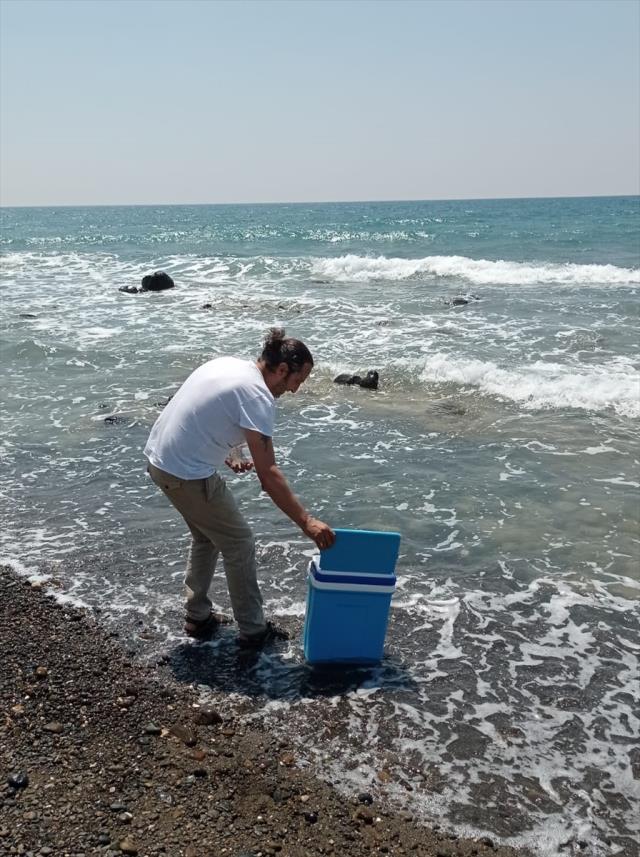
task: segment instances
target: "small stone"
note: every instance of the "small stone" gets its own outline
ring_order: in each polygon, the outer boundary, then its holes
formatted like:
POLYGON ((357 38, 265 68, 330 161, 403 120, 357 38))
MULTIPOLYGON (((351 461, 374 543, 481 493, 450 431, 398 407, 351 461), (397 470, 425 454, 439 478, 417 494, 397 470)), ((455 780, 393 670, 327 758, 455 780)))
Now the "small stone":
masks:
POLYGON ((103 845, 109 845, 111 841, 111 840, 110 836, 106 833, 100 833, 97 838, 98 844, 103 845))
POLYGON ((303 814, 306 821, 311 824, 315 824, 318 820, 318 813, 315 811, 308 811, 303 814))
POLYGON ((54 721, 44 725, 43 728, 44 730, 53 734, 59 734, 63 732, 63 726, 60 722, 54 721))
POLYGON ((48 674, 48 670, 46 667, 42 666, 38 666, 35 671, 35 674, 38 679, 43 679, 47 678, 48 674))
POLYGON ((14 716, 17 717, 23 716, 25 712, 25 708, 22 704, 17 704, 11 708, 11 711, 14 716))
POLYGON ((118 815, 119 822, 126 824, 130 824, 133 819, 132 813, 125 811, 118 815))
POLYGON ((482 844, 489 848, 494 849, 495 847, 493 840, 491 838, 484 836, 486 837, 481 837, 478 841, 482 844))
POLYGON ((295 756, 291 753, 285 753, 280 760, 280 764, 286 767, 292 767, 295 763, 295 756))
POLYGON ((144 731, 146 735, 160 735, 161 731, 160 727, 154 723, 150 722, 145 726, 144 731))
POLYGON ((10 775, 7 779, 8 785, 15 789, 23 789, 27 787, 29 783, 29 779, 28 775, 24 772, 17 772, 10 775))
POLYGON ((386 783, 390 782, 392 778, 390 772, 386 769, 382 769, 378 772, 377 777, 380 782, 386 783))
POLYGON ((197 749, 193 751, 193 758, 197 761, 203 761, 206 757, 206 752, 202 749, 197 749))
POLYGON ((119 847, 122 852, 126 854, 136 855, 138 854, 138 850, 132 839, 127 837, 119 843, 119 847))
POLYGON ((115 802, 110 805, 109 809, 113 812, 122 813, 126 811, 126 807, 123 803, 119 802, 115 802))
POLYGON ((192 747, 196 745, 197 741, 196 735, 188 728, 182 725, 176 724, 170 728, 170 733, 180 740, 185 746, 192 747))
POLYGON ((356 810, 355 815, 356 820, 358 820, 368 825, 373 824, 374 818, 374 813, 369 807, 365 806, 361 806, 356 810))
POLYGON ((300 798, 299 798, 302 803, 307 803, 310 798, 310 796, 306 794, 300 795, 300 798))
POLYGON ((370 805, 373 803, 373 799, 372 794, 363 792, 358 795, 358 800, 360 804, 366 805, 370 805))
POLYGON ((209 708, 203 708, 198 711, 195 716, 195 722, 202 725, 212 725, 222 723, 223 719, 219 713, 213 709, 209 708))

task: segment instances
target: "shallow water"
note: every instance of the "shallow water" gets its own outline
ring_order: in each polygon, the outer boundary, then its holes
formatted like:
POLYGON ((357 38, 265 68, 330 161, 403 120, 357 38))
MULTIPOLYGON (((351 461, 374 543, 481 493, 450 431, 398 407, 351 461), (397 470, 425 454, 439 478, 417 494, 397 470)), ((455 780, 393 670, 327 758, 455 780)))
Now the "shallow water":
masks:
MULTIPOLYGON (((179 678, 200 683, 205 694, 230 694, 240 716, 261 719, 299 745, 299 756, 343 789, 382 788, 418 815, 460 831, 485 832, 545 854, 636 854, 640 832, 639 599, 638 460, 637 419, 640 414, 638 198, 293 206, 4 210, 2 217, 3 422, 2 553, 28 573, 53 575, 55 590, 99 609, 104 622, 115 622, 149 659, 164 653, 179 678), (317 368, 299 394, 280 401, 275 444, 284 471, 313 512, 336 526, 399 530, 403 537, 385 661, 377 669, 321 674, 304 666, 298 639, 283 648, 239 664, 230 631, 212 645, 193 647, 180 638, 180 594, 186 544, 184 528, 144 473, 141 449, 162 404, 197 364, 220 353, 254 356, 265 328, 278 321, 310 344, 317 368), (126 295, 116 290, 159 268, 171 273, 179 288, 163 294, 126 295), (376 393, 331 383, 337 372, 360 372, 378 369, 382 385, 376 393), (469 298, 467 306, 450 305, 457 295, 469 298)), ((297 631, 302 627, 310 545, 259 491, 254 477, 229 477, 257 534, 266 607, 297 631)), ((217 601, 227 604, 222 574, 214 582, 217 601)))

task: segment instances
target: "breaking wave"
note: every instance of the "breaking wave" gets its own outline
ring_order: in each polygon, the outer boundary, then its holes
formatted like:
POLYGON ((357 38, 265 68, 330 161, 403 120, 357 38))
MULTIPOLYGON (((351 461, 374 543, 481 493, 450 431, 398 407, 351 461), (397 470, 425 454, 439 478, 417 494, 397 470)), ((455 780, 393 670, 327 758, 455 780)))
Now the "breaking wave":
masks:
POLYGON ((628 370, 594 366, 575 368, 569 366, 538 361, 529 365, 508 369, 501 368, 491 361, 485 362, 477 360, 454 358, 441 354, 436 354, 426 360, 422 373, 422 381, 440 383, 451 383, 478 388, 481 392, 518 402, 524 409, 576 408, 588 411, 598 411, 610 409, 623 416, 640 417, 640 373, 628 370))
POLYGON ((398 281, 423 276, 461 278, 473 285, 536 285, 540 284, 583 285, 631 285, 640 284, 640 268, 628 269, 613 265, 564 263, 560 264, 544 263, 528 263, 500 260, 494 261, 457 256, 430 256, 418 259, 375 257, 364 257, 351 254, 329 259, 314 259, 312 263, 312 273, 319 277, 339 282, 366 282, 378 280, 398 281))

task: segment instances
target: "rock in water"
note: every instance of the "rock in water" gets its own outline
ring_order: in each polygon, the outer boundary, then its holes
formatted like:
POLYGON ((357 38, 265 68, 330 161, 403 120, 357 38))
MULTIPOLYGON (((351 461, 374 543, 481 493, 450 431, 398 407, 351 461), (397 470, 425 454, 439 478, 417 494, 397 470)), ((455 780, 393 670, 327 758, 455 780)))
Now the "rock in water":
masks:
POLYGON ((358 384, 361 380, 360 376, 349 375, 348 373, 343 373, 334 378, 334 383, 346 385, 358 384))
POLYGON ((341 374, 334 378, 334 383, 346 385, 356 385, 366 389, 377 389, 379 381, 379 373, 374 370, 369 370, 363 379, 360 375, 350 375, 346 373, 341 374))
POLYGON ((378 388, 379 376, 378 372, 374 370, 369 370, 364 378, 359 381, 359 386, 365 389, 374 389, 374 390, 378 388))
POLYGON ((152 274, 144 276, 141 281, 142 291, 159 291, 174 288, 175 284, 173 280, 166 272, 161 271, 157 271, 152 274))

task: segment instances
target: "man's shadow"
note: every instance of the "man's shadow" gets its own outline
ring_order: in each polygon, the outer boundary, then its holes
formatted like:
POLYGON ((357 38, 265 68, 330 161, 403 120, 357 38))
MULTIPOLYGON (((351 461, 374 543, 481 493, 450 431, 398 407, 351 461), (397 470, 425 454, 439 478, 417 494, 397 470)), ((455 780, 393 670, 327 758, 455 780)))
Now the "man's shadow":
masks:
POLYGON ((237 693, 249 697, 285 700, 290 702, 303 698, 343 695, 363 686, 391 691, 412 691, 415 687, 414 680, 404 665, 395 657, 386 655, 380 663, 356 665, 352 664, 310 665, 305 662, 299 634, 288 641, 275 643, 260 651, 245 652, 237 646, 235 633, 224 628, 212 641, 205 643, 183 642, 171 649, 163 659, 177 681, 182 683, 197 684, 227 693, 237 693))

